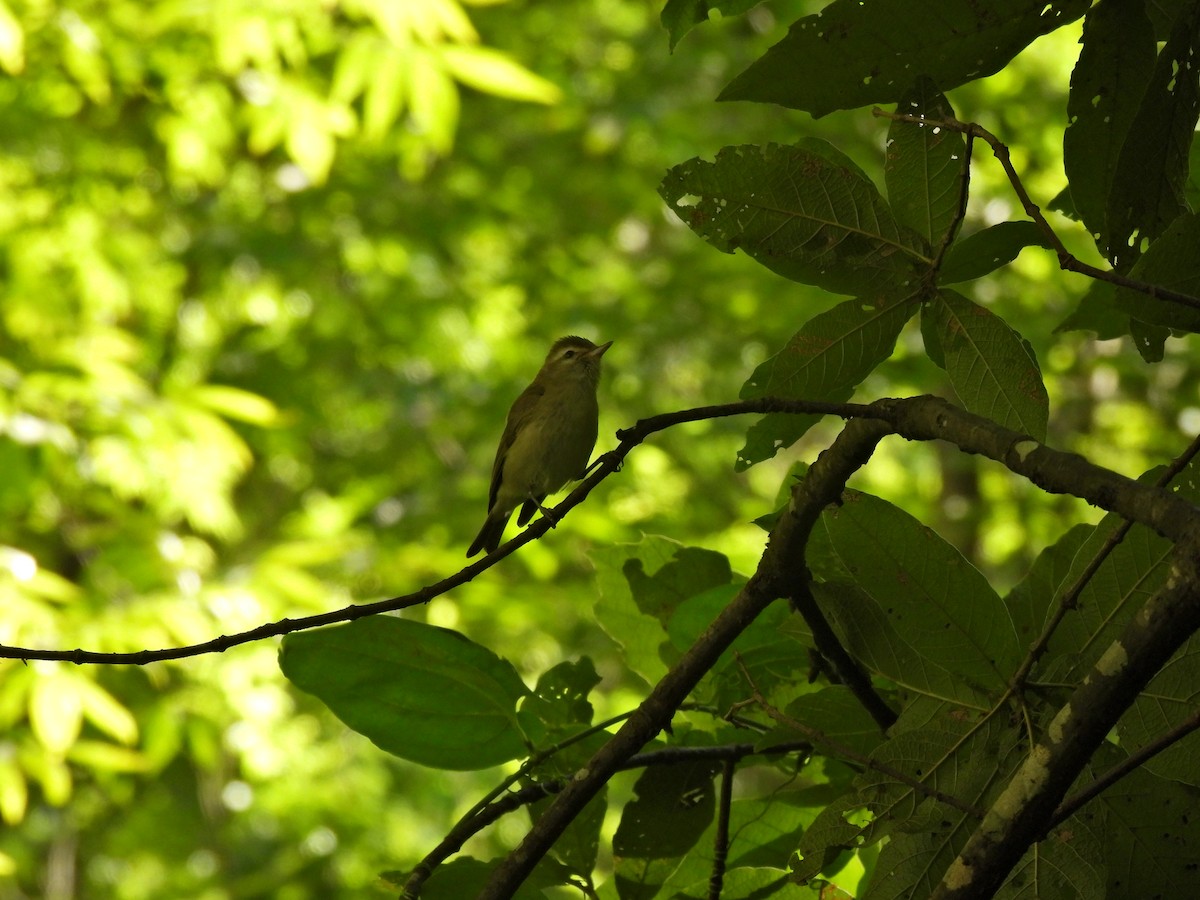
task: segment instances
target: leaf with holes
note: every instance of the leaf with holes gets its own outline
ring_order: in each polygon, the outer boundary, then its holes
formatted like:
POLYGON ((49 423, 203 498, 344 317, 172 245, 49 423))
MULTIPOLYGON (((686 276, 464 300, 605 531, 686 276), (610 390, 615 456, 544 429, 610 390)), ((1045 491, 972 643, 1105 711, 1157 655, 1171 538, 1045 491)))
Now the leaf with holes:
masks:
MULTIPOLYGON (((935 247, 940 245, 958 214, 964 188, 965 139, 962 133, 935 126, 896 120, 889 127, 885 168, 885 180, 889 201, 897 218, 920 234, 935 247)), ((954 118, 954 110, 930 79, 924 78, 897 103, 897 113, 944 120, 954 118)))
POLYGON ((739 146, 722 148, 713 163, 695 158, 671 169, 659 189, 666 202, 695 232, 717 248, 730 254, 739 248, 765 266, 789 279, 843 294, 854 294, 872 304, 903 283, 917 284, 920 272, 930 264, 929 247, 919 234, 899 224, 876 187, 851 160, 826 142, 810 139, 794 145, 739 146))
POLYGON ((910 0, 835 0, 819 12, 794 22, 786 36, 726 87, 718 99, 774 103, 820 116, 837 109, 852 109, 872 103, 889 103, 897 100, 912 87, 914 73, 925 73, 946 90, 996 72, 1033 40, 1076 19, 1087 11, 1091 0, 940 0, 936 3, 915 3, 910 0))

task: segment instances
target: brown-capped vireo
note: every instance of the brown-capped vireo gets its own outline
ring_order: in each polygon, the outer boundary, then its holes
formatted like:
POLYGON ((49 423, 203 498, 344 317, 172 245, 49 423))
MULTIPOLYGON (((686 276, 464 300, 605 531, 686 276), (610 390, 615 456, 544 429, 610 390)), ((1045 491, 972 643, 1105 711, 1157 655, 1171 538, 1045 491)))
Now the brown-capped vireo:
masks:
POLYGON ((547 495, 557 492, 569 481, 583 477, 597 438, 598 420, 597 392, 602 357, 612 342, 599 345, 579 336, 567 336, 555 341, 536 377, 511 407, 494 461, 487 519, 467 552, 468 558, 483 550, 494 551, 499 545, 510 516, 519 504, 518 525, 526 525, 536 509, 547 513, 542 504, 547 495))

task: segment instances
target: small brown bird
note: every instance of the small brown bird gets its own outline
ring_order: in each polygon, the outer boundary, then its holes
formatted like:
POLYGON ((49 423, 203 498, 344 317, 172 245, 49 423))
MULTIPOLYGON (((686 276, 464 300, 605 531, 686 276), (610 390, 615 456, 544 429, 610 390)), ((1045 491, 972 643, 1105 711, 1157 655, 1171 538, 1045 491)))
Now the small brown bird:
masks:
POLYGON ((597 390, 600 376, 601 358, 613 342, 598 345, 580 336, 567 336, 555 341, 535 379, 511 406, 494 463, 489 496, 488 517, 466 554, 470 558, 482 550, 490 552, 498 548, 510 516, 519 504, 518 525, 525 525, 537 509, 547 512, 542 503, 546 496, 559 491, 567 482, 581 477, 585 471, 597 438, 598 420, 597 390))

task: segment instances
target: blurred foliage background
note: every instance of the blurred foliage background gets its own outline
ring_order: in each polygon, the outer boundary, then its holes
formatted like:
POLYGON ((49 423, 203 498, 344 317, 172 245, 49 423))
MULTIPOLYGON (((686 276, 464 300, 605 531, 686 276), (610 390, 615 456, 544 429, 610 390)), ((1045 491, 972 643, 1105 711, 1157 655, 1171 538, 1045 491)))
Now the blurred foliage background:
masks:
MULTIPOLYGON (((11 0, 0 8, 0 643, 120 651, 193 643, 270 621, 407 592, 456 570, 484 512, 491 460, 508 405, 536 370, 551 340, 569 332, 616 343, 604 362, 600 451, 616 429, 648 414, 735 399, 748 373, 833 298, 775 276, 743 257, 716 254, 669 214, 654 190, 667 167, 730 144, 825 136, 879 176, 886 125, 861 112, 821 118, 755 104, 712 102, 719 89, 817 3, 783 0, 692 31, 671 54, 654 7, 636 0, 476 3, 430 0, 77 2, 11 0)), ((213 656, 134 669, 0 662, 0 898, 293 898, 374 895, 379 871, 411 867, 497 777, 432 773, 390 758, 285 684, 271 641, 213 656)), ((556 662, 590 654, 604 678, 601 716, 626 711, 642 689, 594 622, 589 549, 653 534, 720 550, 749 572, 763 544, 753 519, 769 511, 790 465, 814 457, 834 431, 821 426, 780 458, 737 476, 731 467, 747 423, 725 420, 679 428, 646 445, 559 528, 479 580, 410 614, 459 629, 515 662, 530 682, 556 662)), ((1132 476, 1171 457, 1200 424, 1200 401, 1189 341, 1169 341, 1166 361, 1148 368, 1127 343, 1053 332, 1088 286, 1041 251, 1026 250, 1016 264, 972 287, 1034 342, 1052 396, 1051 441, 1132 476)), ((1013 583, 1036 551, 1092 512, 1073 500, 1047 498, 988 463, 889 441, 859 482, 940 528, 1000 584, 1013 583)), ((1037 42, 1000 74, 950 93, 956 110, 1005 138, 1034 198, 1046 204, 1064 185, 1060 148, 1078 24, 1037 42)), ((862 387, 861 398, 943 390, 911 324, 893 358, 862 387)), ((978 153, 968 231, 1017 215, 998 165, 978 153)), ((1079 227, 1057 217, 1070 248, 1097 263, 1079 227)), ((515 821, 482 838, 497 852, 522 834, 515 821)))

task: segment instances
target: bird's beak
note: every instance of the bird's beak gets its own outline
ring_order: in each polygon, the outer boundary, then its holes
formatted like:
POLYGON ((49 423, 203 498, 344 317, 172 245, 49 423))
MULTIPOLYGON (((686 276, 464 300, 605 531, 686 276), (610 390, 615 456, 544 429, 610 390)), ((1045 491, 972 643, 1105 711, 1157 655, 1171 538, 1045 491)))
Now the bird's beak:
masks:
POLYGON ((592 350, 588 352, 588 356, 598 359, 603 356, 608 349, 612 345, 613 341, 609 341, 602 345, 597 346, 592 350))

